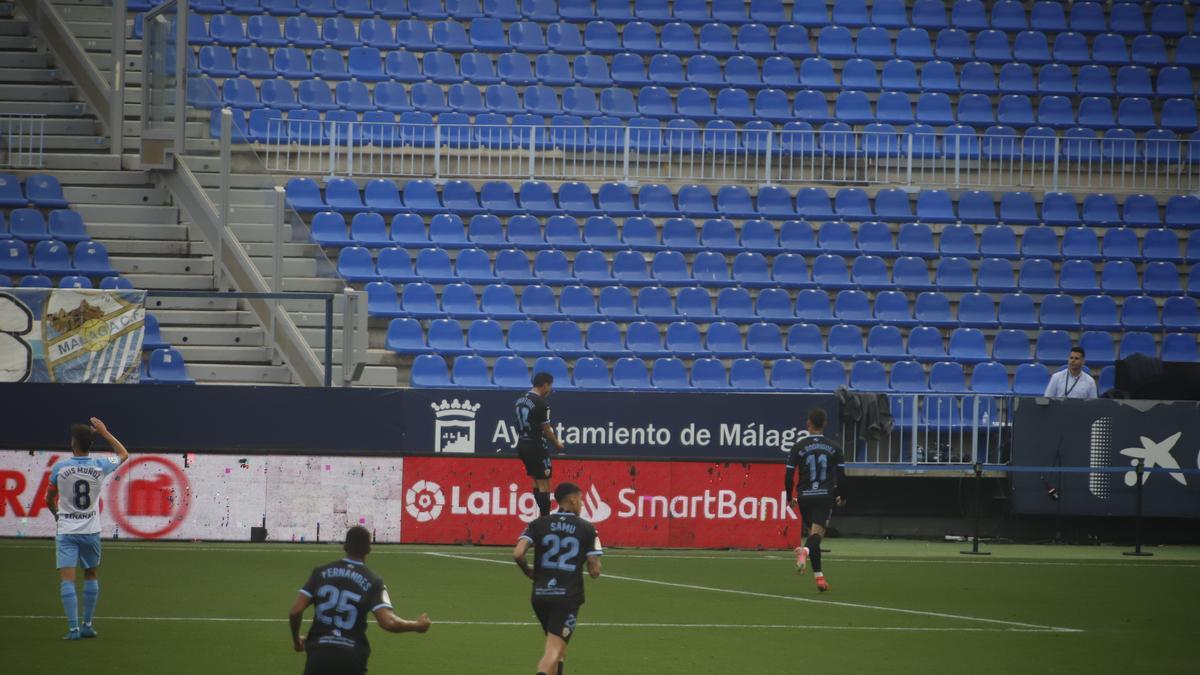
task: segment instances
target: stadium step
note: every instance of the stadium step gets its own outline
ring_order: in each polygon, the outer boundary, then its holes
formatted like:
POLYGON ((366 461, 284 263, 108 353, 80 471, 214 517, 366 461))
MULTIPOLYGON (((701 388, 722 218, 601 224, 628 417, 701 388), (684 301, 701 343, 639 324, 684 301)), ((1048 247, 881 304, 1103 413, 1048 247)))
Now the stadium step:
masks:
POLYGON ((161 332, 164 339, 174 345, 192 345, 212 347, 227 346, 243 346, 260 347, 264 346, 264 337, 262 329, 257 327, 235 327, 231 326, 213 327, 194 327, 172 326, 162 328, 161 332))

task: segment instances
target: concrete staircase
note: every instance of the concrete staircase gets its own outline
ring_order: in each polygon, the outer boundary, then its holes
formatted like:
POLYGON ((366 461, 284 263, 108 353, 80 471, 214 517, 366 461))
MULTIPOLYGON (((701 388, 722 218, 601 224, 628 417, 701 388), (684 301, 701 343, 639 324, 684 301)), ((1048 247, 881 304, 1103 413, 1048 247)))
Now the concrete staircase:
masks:
MULTIPOLYGON (((137 155, 111 156, 101 126, 71 82, 56 69, 52 54, 32 36, 28 21, 7 4, 0 4, 0 113, 41 113, 47 115, 45 130, 45 162, 42 168, 16 171, 19 175, 46 172, 58 177, 73 208, 81 214, 91 234, 108 247, 113 266, 139 289, 214 290, 212 251, 182 218, 169 193, 151 174, 138 168, 137 155)), ((274 362, 263 328, 238 301, 208 298, 168 298, 151 296, 147 308, 159 319, 164 338, 183 354, 191 376, 204 383, 290 384, 293 378, 287 366, 274 362)), ((81 14, 88 20, 70 25, 107 73, 112 60, 108 26, 111 9, 100 2, 77 3, 65 2, 58 6, 66 18, 81 14)), ((140 107, 134 103, 126 111, 135 126, 126 130, 135 133, 140 107)), ((137 135, 127 136, 127 153, 137 153, 137 135)))
MULTIPOLYGON (((151 175, 139 170, 142 65, 141 40, 128 39, 124 63, 126 82, 123 167, 126 173, 137 176, 147 191, 148 202, 170 210, 147 216, 144 226, 93 230, 113 252, 114 266, 132 279, 137 287, 214 290, 212 251, 198 231, 172 203, 169 191, 146 184, 151 175)), ((148 303, 163 327, 164 338, 183 352, 191 375, 201 382, 292 384, 289 368, 272 357, 269 337, 245 304, 229 300, 152 298, 148 303)), ((230 197, 232 232, 266 278, 273 273, 272 214, 267 202, 273 178, 258 170, 255 160, 238 152, 230 197)), ((101 0, 53 0, 56 7, 104 77, 112 76, 111 8, 101 0)), ((283 244, 283 291, 342 292, 345 282, 332 276, 318 276, 318 257, 324 257, 320 249, 304 240, 283 244)), ((219 146, 209 137, 207 113, 192 111, 187 128, 187 162, 215 204, 219 202, 219 146)), ((383 347, 386 324, 371 325, 369 342, 371 347, 355 384, 396 387, 398 370, 407 371, 407 362, 383 347)), ((323 301, 288 301, 286 308, 320 361, 325 343, 323 301)), ((334 363, 341 363, 341 312, 334 309, 334 363)), ((341 382, 341 366, 333 367, 334 383, 341 382)), ((132 14, 126 22, 126 36, 132 35, 132 14)), ((117 164, 115 157, 103 155, 104 160, 117 164)), ((74 103, 84 116, 86 105, 74 103)), ((86 217, 86 222, 111 222, 86 217)))

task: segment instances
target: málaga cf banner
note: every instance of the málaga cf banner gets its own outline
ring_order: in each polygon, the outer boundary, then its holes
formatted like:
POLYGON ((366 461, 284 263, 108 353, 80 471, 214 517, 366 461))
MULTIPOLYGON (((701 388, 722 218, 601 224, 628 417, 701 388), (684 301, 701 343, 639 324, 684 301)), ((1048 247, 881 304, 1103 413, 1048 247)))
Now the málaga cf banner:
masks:
POLYGON ((145 292, 132 290, 55 289, 42 288, 0 288, 0 382, 49 382, 138 383, 143 338, 145 310, 145 292))

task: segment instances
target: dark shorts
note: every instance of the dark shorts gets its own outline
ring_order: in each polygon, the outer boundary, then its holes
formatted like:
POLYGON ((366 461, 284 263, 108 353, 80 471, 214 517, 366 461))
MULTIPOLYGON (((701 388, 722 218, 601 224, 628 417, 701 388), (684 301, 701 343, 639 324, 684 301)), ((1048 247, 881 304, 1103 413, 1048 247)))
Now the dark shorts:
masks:
POLYGON ((552 462, 548 450, 542 445, 518 445, 517 452, 524 465, 527 475, 535 479, 550 479, 552 472, 552 462))
POLYGON ((572 601, 561 598, 533 598, 532 605, 535 613, 545 633, 556 635, 568 643, 575 630, 580 605, 572 601))
POLYGON ((799 497, 798 502, 803 524, 808 525, 816 524, 828 529, 833 506, 833 498, 825 495, 820 497, 799 497))
POLYGON ((368 654, 356 649, 329 647, 308 647, 306 665, 303 675, 364 675, 367 671, 367 664, 368 654))

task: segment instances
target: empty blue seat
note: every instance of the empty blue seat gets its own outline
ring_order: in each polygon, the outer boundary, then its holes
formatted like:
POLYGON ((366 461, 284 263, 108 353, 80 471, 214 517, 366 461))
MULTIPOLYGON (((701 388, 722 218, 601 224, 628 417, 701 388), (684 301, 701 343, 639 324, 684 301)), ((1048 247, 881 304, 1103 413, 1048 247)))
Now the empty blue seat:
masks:
POLYGON ((957 325, 957 320, 952 316, 948 297, 944 293, 933 291, 921 292, 917 297, 914 308, 915 316, 918 323, 928 326, 952 326, 957 325))
MULTIPOLYGON (((1139 281, 1135 264, 1127 260, 1110 260, 1105 263, 1101 272, 1101 288, 1107 293, 1119 295, 1127 295, 1141 293, 1142 285, 1139 281)), ((1168 267, 1170 276, 1166 277, 1167 281, 1174 280, 1174 289, 1146 289, 1152 292, 1158 291, 1170 294, 1179 290, 1178 281, 1178 274, 1173 264, 1169 263, 1150 263, 1147 267, 1147 274, 1152 266, 1164 265, 1168 267)))
POLYGON ((847 376, 844 366, 838 361, 824 359, 815 362, 812 367, 811 378, 812 388, 821 391, 835 391, 840 387, 847 386, 847 376))
POLYGON ((1181 37, 1189 32, 1188 27, 1187 11, 1183 4, 1160 4, 1155 6, 1152 11, 1150 23, 1150 33, 1170 38, 1181 37))
POLYGON ((1060 269, 1060 278, 1059 285, 1063 291, 1074 294, 1091 293, 1099 290, 1096 279, 1095 268, 1092 262, 1084 260, 1065 260, 1060 269))
MULTIPOLYGON (((971 391, 976 393, 1006 395, 1012 393, 1009 383, 1007 371, 1001 363, 990 362, 977 365, 972 372, 970 387, 971 391)), ((981 399, 980 404, 985 403, 981 399)))
POLYGON ((992 358, 1000 363, 1015 364, 1027 363, 1033 360, 1028 334, 1023 330, 1005 329, 997 332, 993 342, 992 353, 992 358))
POLYGON ((1058 365, 1066 363, 1070 349, 1074 346, 1070 334, 1061 330, 1040 331, 1037 338, 1035 349, 1035 357, 1038 362, 1046 363, 1052 365, 1058 365))
POLYGON ((1193 363, 1200 362, 1200 347, 1194 335, 1179 333, 1166 333, 1163 337, 1161 348, 1161 359, 1166 362, 1186 362, 1193 363))
POLYGON ((1018 366, 1013 377, 1013 393, 1019 396, 1040 396, 1044 394, 1050 379, 1050 374, 1046 367, 1038 363, 1026 363, 1018 366))
POLYGON ((1013 44, 1013 58, 1018 62, 1037 65, 1051 62, 1050 49, 1046 34, 1038 29, 1034 31, 1022 31, 1015 36, 1013 44))
MULTIPOLYGON (((1099 260, 1102 256, 1100 251, 1099 240, 1095 231, 1089 228, 1081 227, 1070 227, 1065 230, 1062 242, 1062 257, 1075 259, 1090 260, 1099 260)), ((1035 251, 1034 255, 1040 255, 1039 251, 1035 251)), ((1031 228, 1039 231, 1043 228, 1031 228)), ((1049 255, 1044 257, 1053 257, 1049 255)))
POLYGON ((1149 296, 1129 296, 1123 303, 1121 313, 1121 326, 1126 330, 1149 330, 1156 331, 1161 329, 1162 325, 1156 300, 1149 296))
POLYGON ((246 33, 249 40, 259 47, 278 47, 285 46, 289 43, 284 37, 279 22, 272 16, 249 16, 246 23, 246 33))
POLYGON ((914 61, 928 61, 934 58, 933 50, 928 31, 924 28, 911 27, 900 30, 896 39, 895 48, 897 57, 914 61))
MULTIPOLYGON (((966 380, 961 363, 939 362, 933 364, 930 369, 930 387, 934 392, 953 393, 966 392, 966 380)), ((950 419, 956 419, 957 411, 948 414, 942 409, 940 413, 938 403, 956 405, 958 403, 952 398, 948 400, 935 397, 926 400, 925 408, 926 414, 932 422, 944 424, 950 419)))
POLYGON ((964 62, 973 58, 973 48, 966 31, 957 29, 940 30, 935 42, 934 55, 939 59, 954 62, 964 62))
POLYGON ((1158 352, 1154 336, 1150 333, 1146 332, 1135 331, 1125 333, 1122 337, 1119 347, 1119 358, 1124 359, 1136 354, 1140 354, 1148 356, 1152 358, 1157 358, 1158 352))
POLYGON ((194 384, 195 380, 188 375, 185 362, 180 352, 173 348, 168 347, 154 350, 151 354, 147 363, 147 373, 152 382, 158 384, 194 384))
POLYGON ((850 373, 850 387, 856 390, 872 392, 886 391, 890 390, 884 366, 881 362, 873 360, 860 360, 853 363, 850 373))
POLYGON ((1021 327, 1034 327, 1039 324, 1044 328, 1070 330, 1077 329, 1080 325, 1074 297, 1063 294, 1047 295, 1042 299, 1040 311, 1040 319, 1028 322, 1027 317, 1032 315, 1032 300, 1024 294, 1011 297, 1011 301, 1006 304, 1002 299, 1001 306, 1001 316, 1002 322, 1010 318, 1021 323, 1021 327), (1007 308, 1010 314, 1006 317, 1004 313, 1007 308))
MULTIPOLYGON (((1149 260, 1160 260, 1172 262, 1182 262, 1185 258, 1180 255, 1180 244, 1179 239, 1175 233, 1168 229, 1158 228, 1145 231, 1142 243, 1142 255, 1149 260)), ((1199 236, 1196 241, 1200 241, 1199 236)))

